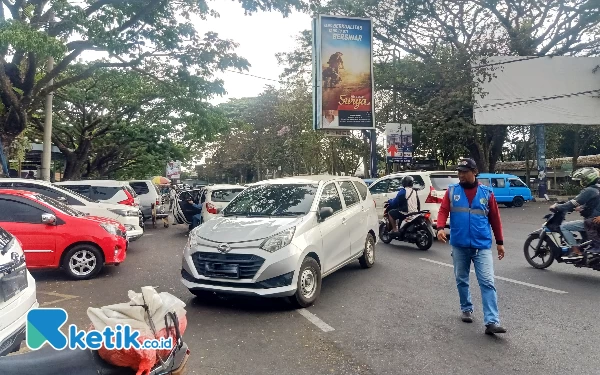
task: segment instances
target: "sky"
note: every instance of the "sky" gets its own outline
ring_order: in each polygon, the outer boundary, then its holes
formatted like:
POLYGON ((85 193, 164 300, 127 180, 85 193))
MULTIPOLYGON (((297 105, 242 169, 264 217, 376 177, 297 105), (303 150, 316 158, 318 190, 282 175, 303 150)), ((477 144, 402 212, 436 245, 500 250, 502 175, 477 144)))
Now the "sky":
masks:
MULTIPOLYGON (((246 73, 270 79, 277 80, 284 69, 277 64, 276 53, 292 51, 296 46, 295 38, 302 31, 311 28, 311 20, 309 15, 295 12, 286 18, 279 12, 259 12, 247 17, 238 0, 214 0, 209 2, 209 6, 220 14, 220 18, 210 18, 197 26, 198 32, 214 31, 223 39, 231 39, 240 45, 235 52, 249 61, 251 65, 250 69, 246 73)), ((212 99, 211 103, 218 104, 226 101, 230 98, 235 98, 255 96, 262 92, 265 86, 270 84, 277 86, 277 82, 260 79, 231 72, 225 72, 215 75, 225 81, 226 96, 212 99)))

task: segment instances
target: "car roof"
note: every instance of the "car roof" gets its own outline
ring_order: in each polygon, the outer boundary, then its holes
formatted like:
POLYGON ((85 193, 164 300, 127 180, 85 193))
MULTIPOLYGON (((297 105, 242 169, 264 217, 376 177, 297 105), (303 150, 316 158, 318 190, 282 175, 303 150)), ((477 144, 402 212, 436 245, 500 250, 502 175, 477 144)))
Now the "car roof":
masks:
POLYGON ((223 184, 218 184, 216 185, 212 185, 201 188, 195 188, 191 190, 212 190, 231 189, 245 189, 245 186, 241 185, 223 184))
POLYGON ((74 181, 69 181, 59 182, 55 184, 62 185, 84 185, 105 186, 128 186, 128 182, 123 181, 111 180, 81 180, 77 181, 73 180, 74 181))
POLYGON ((363 180, 357 177, 351 176, 320 175, 309 175, 307 176, 301 176, 287 177, 265 180, 255 183, 247 185, 249 186, 267 184, 311 184, 323 182, 324 183, 332 181, 349 181, 347 180, 364 182, 363 180))
POLYGON ((19 178, 2 178, 1 177, 0 182, 19 182, 36 184, 49 186, 53 184, 49 182, 44 180, 38 180, 19 178))

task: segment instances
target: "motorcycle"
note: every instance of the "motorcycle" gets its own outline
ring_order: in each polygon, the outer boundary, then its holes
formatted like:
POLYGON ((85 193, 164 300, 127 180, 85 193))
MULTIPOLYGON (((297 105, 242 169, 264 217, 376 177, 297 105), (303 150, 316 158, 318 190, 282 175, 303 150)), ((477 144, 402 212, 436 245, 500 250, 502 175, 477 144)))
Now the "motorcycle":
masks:
MULTIPOLYGON (((130 368, 115 366, 103 360, 97 352, 89 349, 61 350, 56 350, 48 345, 39 350, 0 358, 0 374, 5 375, 54 375, 58 374, 65 375, 133 375, 137 372, 130 368)), ((160 358, 158 362, 147 375, 183 375, 190 353, 188 346, 182 339, 179 329, 179 324, 176 314, 168 313, 165 317, 165 323, 169 317, 174 329, 173 348, 165 358, 160 358)))
POLYGON ((385 202, 384 209, 384 215, 382 220, 380 220, 379 232, 379 236, 382 242, 389 244, 392 240, 396 240, 415 244, 421 250, 425 251, 431 248, 435 234, 430 218, 431 213, 427 210, 406 214, 407 218, 415 216, 412 220, 402 227, 400 227, 401 222, 397 220, 398 233, 391 233, 392 228, 392 224, 389 220, 388 212, 389 210, 389 204, 385 202))
POLYGON ((578 259, 564 258, 569 252, 569 247, 560 231, 560 226, 565 219, 565 213, 557 212, 554 211, 544 217, 545 221, 542 228, 530 233, 524 245, 524 254, 527 261, 531 266, 537 269, 544 269, 550 266, 555 260, 559 263, 571 264, 577 267, 591 268, 600 271, 600 253, 591 252, 589 251, 592 247, 591 241, 587 241, 585 232, 580 233, 580 239, 578 239, 578 244, 583 253, 583 257, 578 259), (535 260, 540 259, 541 263, 535 260))

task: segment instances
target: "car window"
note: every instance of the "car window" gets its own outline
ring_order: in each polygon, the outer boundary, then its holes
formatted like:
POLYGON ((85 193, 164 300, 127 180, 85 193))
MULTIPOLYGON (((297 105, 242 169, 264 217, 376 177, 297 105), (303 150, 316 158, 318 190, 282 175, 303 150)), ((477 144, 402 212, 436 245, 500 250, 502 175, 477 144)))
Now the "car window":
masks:
POLYGON ((353 182, 357 189, 363 201, 364 200, 367 198, 368 189, 365 183, 357 181, 353 181, 353 182))
POLYGON ((229 202, 244 190, 242 189, 223 189, 221 190, 216 190, 212 191, 211 198, 212 202, 229 202))
POLYGON ((137 195, 141 195, 148 194, 150 191, 148 186, 147 183, 143 182, 130 182, 129 184, 133 189, 137 195))
POLYGON ((504 188, 505 186, 505 182, 504 178, 493 178, 492 181, 492 187, 499 188, 504 188))
POLYGON ((88 185, 61 185, 68 189, 73 191, 81 195, 91 198, 90 191, 91 193, 91 187, 88 185))
POLYGON ((297 216, 306 215, 311 209, 317 190, 318 185, 282 184, 265 184, 250 187, 239 194, 231 201, 223 211, 223 216, 297 216))
POLYGON ((90 191, 90 196, 92 199, 103 200, 109 200, 115 196, 118 192, 122 190, 120 187, 95 186, 94 186, 91 186, 90 191))
POLYGON ((42 224, 41 217, 45 211, 28 204, 10 199, 0 198, 0 222, 12 222, 19 223, 42 224))
POLYGON ((66 214, 70 216, 79 217, 85 216, 85 214, 62 203, 54 199, 44 195, 40 194, 35 196, 35 198, 44 203, 52 207, 57 210, 61 211, 66 214))
POLYGON ((520 180, 518 179, 509 179, 509 186, 512 187, 527 187, 527 185, 520 180))
POLYGON ((371 194, 382 194, 387 193, 388 186, 389 182, 389 179, 385 179, 377 183, 369 188, 371 194))
POLYGON ((340 197, 337 189, 334 183, 330 183, 324 187, 319 203, 319 210, 324 207, 331 207, 334 213, 342 210, 342 205, 340 197))
POLYGON ((478 180, 481 184, 489 187, 490 185, 490 179, 488 178, 478 178, 478 180))
POLYGON ((20 190, 28 191, 37 193, 42 194, 51 198, 57 199, 60 197, 66 197, 63 193, 59 191, 46 186, 33 184, 29 183, 22 183, 18 182, 13 184, 13 189, 20 190))
POLYGON ((344 181, 340 183, 340 186, 345 203, 347 207, 349 207, 360 202, 360 199, 355 187, 354 186, 351 181, 344 181))
POLYGON ((458 176, 455 174, 441 175, 437 174, 435 175, 431 174, 430 178, 433 188, 438 191, 447 190, 450 185, 458 184, 459 182, 458 176))
POLYGON ((394 178, 389 180, 388 191, 386 192, 391 193, 397 193, 402 187, 402 177, 400 178, 394 178))
POLYGON ((423 179, 420 175, 411 175, 411 178, 412 176, 414 180, 414 184, 413 187, 418 190, 420 190, 424 188, 425 187, 425 183, 423 179))

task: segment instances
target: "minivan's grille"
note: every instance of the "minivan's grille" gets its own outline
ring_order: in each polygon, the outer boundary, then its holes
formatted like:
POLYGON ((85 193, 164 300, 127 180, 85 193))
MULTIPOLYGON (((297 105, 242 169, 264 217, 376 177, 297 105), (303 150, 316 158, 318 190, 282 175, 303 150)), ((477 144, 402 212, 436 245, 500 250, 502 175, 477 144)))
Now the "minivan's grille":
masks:
POLYGON ((266 260, 256 255, 248 254, 227 254, 217 253, 197 252, 192 255, 192 259, 199 274, 206 277, 225 278, 232 278, 249 279, 253 278, 266 260), (237 265, 238 270, 238 274, 234 274, 229 267, 237 265), (222 269, 227 268, 227 270, 222 269))

